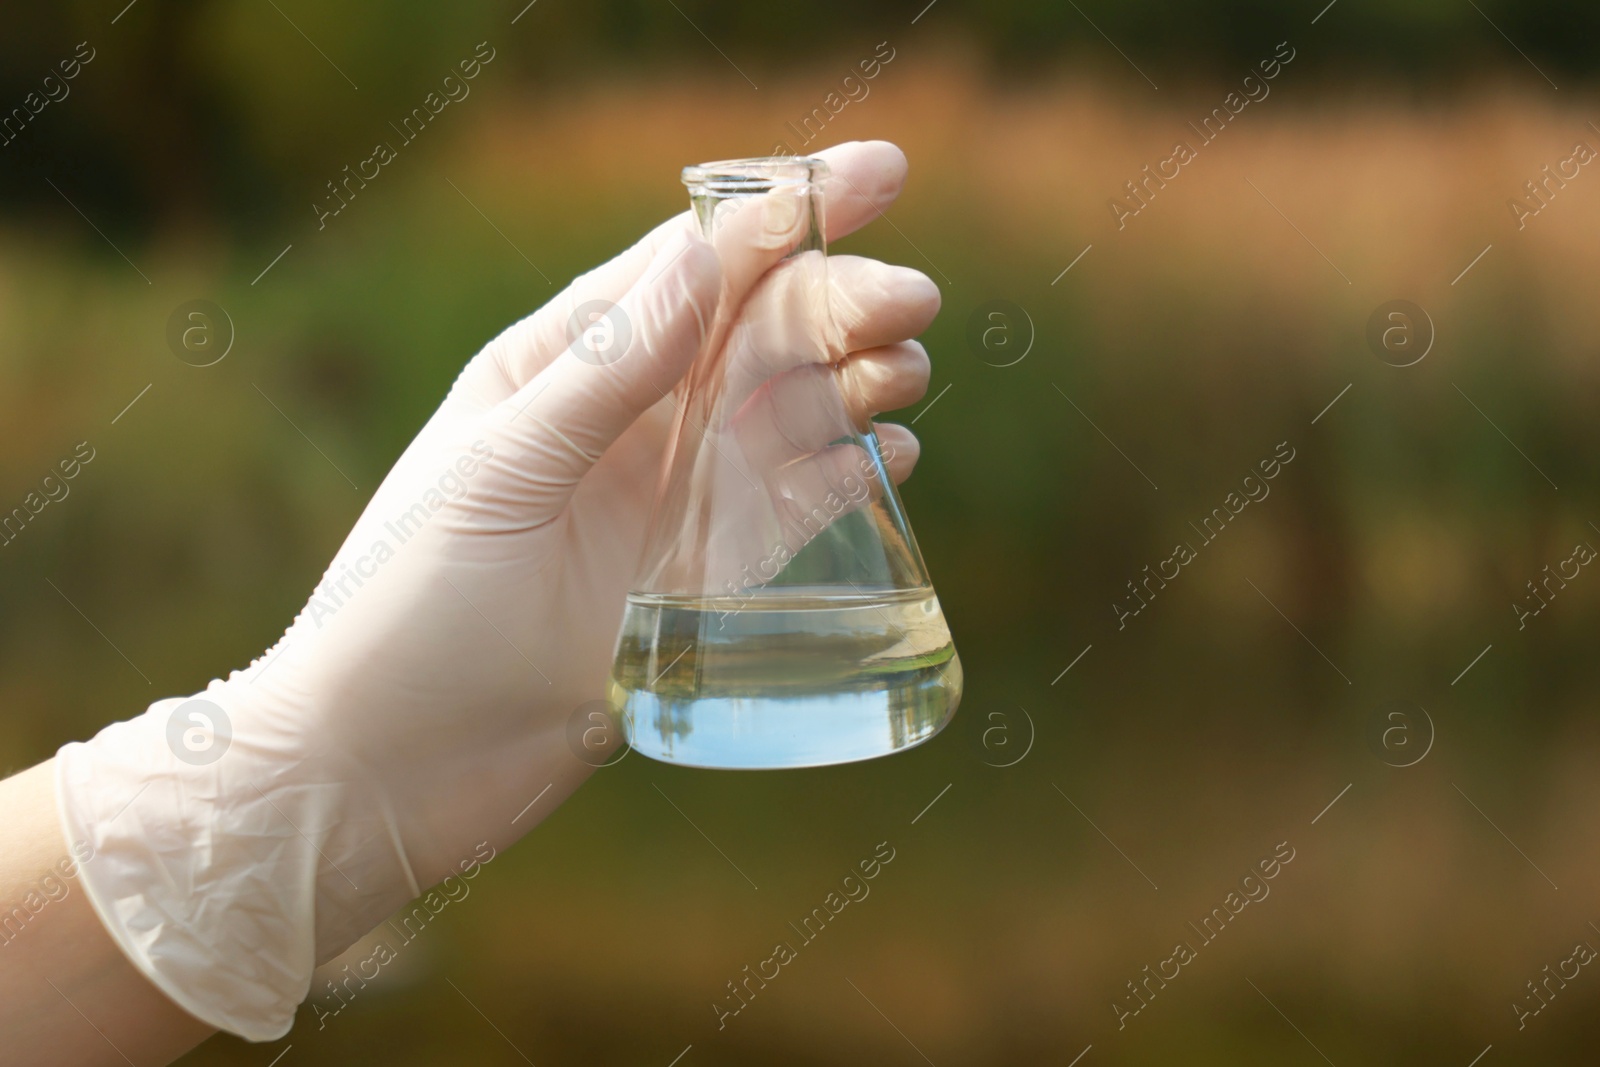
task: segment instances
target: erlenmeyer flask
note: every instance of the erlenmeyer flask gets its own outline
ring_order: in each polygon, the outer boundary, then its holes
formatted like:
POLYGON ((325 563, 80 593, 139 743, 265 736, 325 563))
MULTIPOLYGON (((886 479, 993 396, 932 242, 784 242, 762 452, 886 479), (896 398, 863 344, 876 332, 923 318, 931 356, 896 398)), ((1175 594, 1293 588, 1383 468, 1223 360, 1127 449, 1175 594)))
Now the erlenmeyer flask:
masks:
POLYGON ((757 768, 816 766, 872 758, 912 746, 936 734, 956 710, 964 677, 945 621, 867 413, 853 408, 839 367, 845 358, 830 309, 822 215, 826 164, 815 159, 783 157, 702 164, 682 172, 699 223, 724 260, 724 298, 703 350, 672 397, 676 414, 642 556, 619 635, 608 695, 632 745, 646 756, 700 767, 757 768))

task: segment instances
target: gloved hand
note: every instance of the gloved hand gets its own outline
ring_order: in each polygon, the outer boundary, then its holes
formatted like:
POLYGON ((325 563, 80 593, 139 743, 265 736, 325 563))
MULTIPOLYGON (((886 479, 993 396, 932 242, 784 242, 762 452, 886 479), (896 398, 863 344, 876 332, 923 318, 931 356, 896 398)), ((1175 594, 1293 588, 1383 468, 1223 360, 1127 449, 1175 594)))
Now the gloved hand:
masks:
MULTIPOLYGON (((286 1034, 318 963, 330 959, 405 903, 474 859, 482 842, 503 849, 549 813, 593 770, 566 745, 566 719, 579 704, 602 697, 625 595, 634 572, 673 407, 668 396, 698 352, 718 306, 737 307, 791 243, 780 209, 736 240, 703 241, 685 212, 496 338, 468 364, 439 410, 398 460, 283 639, 266 655, 191 699, 168 699, 57 754, 57 794, 66 839, 90 845, 81 884, 114 939, 151 981, 198 1019, 255 1041, 286 1034), (615 301, 632 330, 626 352, 600 365, 572 341, 568 320, 590 300, 615 301)), ((852 257, 833 257, 829 297, 847 357, 837 370, 855 418, 912 403, 927 388, 928 358, 913 340, 937 311, 938 291, 921 273, 852 257)), ((899 194, 906 163, 892 144, 845 144, 822 154, 833 170, 825 216, 830 239, 867 224, 899 194)), ((909 430, 878 426, 894 478, 905 478, 919 451, 909 430)))

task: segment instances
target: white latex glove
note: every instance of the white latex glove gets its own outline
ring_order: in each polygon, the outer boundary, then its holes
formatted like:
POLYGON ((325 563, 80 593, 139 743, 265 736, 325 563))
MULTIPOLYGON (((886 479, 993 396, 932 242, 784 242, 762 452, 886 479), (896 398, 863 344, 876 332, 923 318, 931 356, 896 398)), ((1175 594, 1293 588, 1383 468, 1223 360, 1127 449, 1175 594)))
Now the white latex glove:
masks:
MULTIPOLYGON (((58 800, 66 838, 92 846, 80 880, 111 935, 150 980, 197 1019, 256 1041, 286 1034, 318 963, 330 959, 424 889, 528 832, 592 772, 566 743, 567 720, 579 705, 602 697, 624 599, 636 564, 673 408, 667 397, 696 355, 717 306, 742 300, 790 242, 780 217, 713 251, 685 212, 494 340, 467 365, 447 399, 384 480, 303 611, 272 652, 188 700, 168 699, 57 754, 58 800), (574 311, 592 299, 617 302, 633 334, 622 357, 601 366, 575 355, 567 328, 574 311)), ((910 404, 927 388, 928 358, 913 340, 937 311, 938 290, 918 271, 836 256, 830 294, 848 357, 838 370, 857 417, 910 404)), ((833 171, 825 220, 832 239, 865 225, 898 195, 906 166, 898 148, 876 141, 823 152, 833 171)), ((908 475, 918 448, 908 430, 880 426, 897 480, 908 475)))

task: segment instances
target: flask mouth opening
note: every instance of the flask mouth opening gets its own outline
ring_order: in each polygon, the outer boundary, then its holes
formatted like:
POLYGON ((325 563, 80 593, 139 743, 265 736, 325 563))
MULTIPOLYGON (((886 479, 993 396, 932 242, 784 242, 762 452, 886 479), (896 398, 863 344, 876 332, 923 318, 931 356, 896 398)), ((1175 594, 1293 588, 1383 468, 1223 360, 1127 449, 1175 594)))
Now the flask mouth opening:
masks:
POLYGON ((818 185, 830 175, 826 162, 813 157, 773 156, 717 161, 684 167, 681 180, 692 192, 718 196, 759 195, 779 189, 818 185))

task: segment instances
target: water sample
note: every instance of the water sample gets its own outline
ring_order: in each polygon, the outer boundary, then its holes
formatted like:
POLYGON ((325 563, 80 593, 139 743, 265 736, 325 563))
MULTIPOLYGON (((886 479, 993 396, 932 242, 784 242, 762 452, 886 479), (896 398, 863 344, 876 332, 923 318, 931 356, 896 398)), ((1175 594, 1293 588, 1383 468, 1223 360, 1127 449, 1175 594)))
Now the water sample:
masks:
POLYGON ((608 696, 633 747, 656 759, 701 767, 762 768, 817 766, 877 757, 916 745, 936 734, 956 711, 963 677, 951 636, 866 411, 842 384, 843 351, 827 281, 823 209, 827 166, 820 160, 780 157, 705 164, 683 172, 697 219, 724 261, 724 298, 703 350, 672 397, 676 413, 640 564, 621 626, 608 696))

